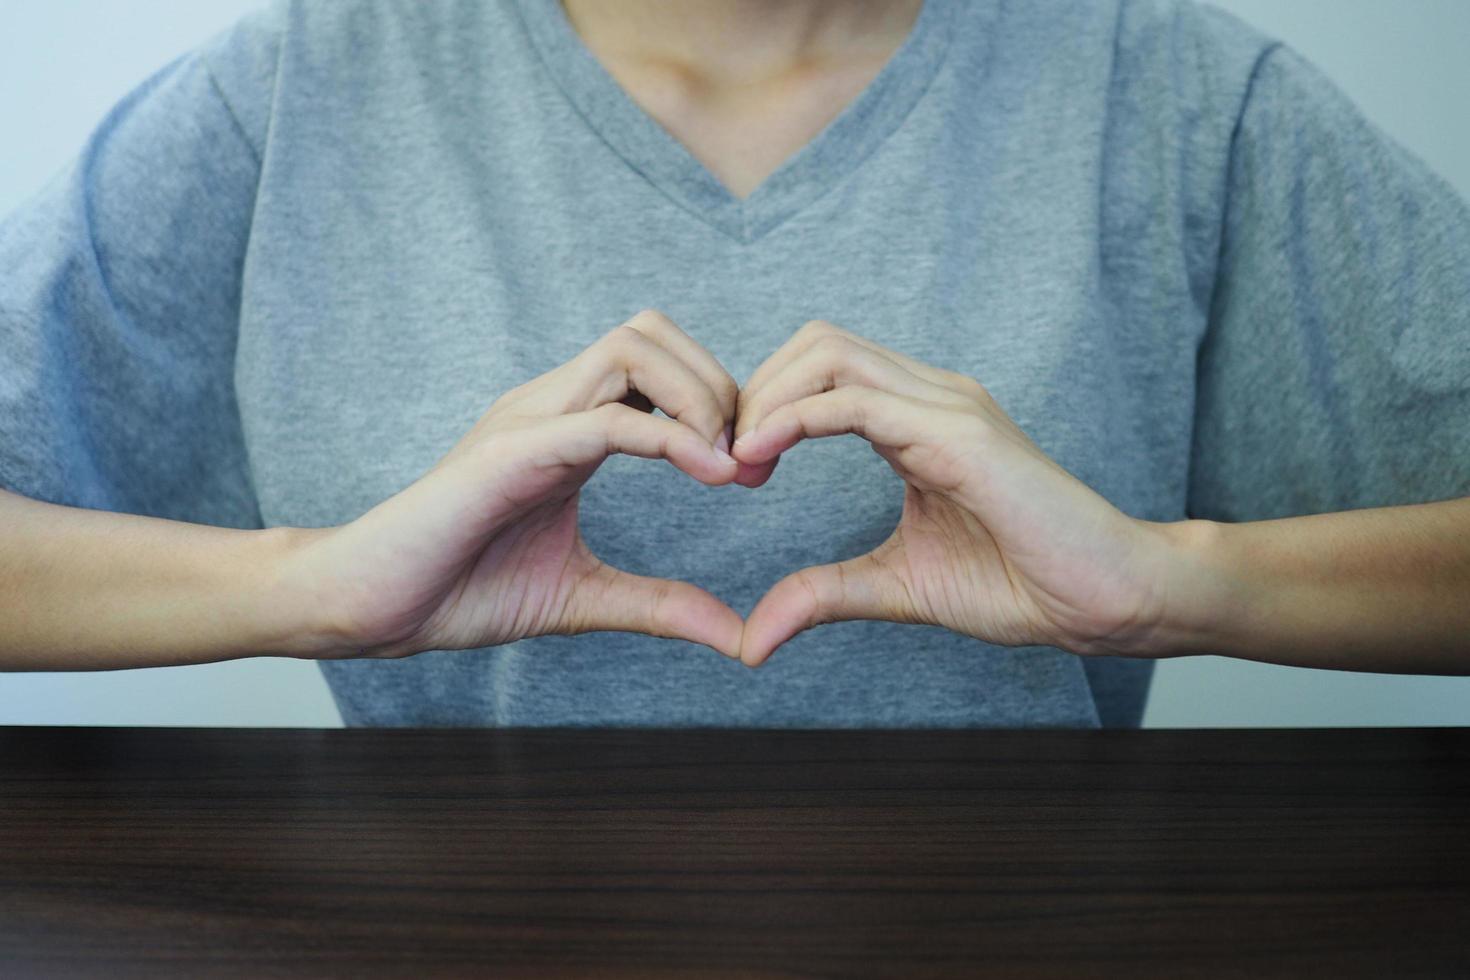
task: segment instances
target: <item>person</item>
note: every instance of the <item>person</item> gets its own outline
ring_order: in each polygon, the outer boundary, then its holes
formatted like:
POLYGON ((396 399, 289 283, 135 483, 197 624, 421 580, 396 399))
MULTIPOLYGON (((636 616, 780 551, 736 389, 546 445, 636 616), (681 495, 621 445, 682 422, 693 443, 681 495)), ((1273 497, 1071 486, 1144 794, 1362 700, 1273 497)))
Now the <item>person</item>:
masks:
POLYGON ((1203 652, 1317 667, 1444 674, 1470 670, 1470 209, 1443 180, 1373 125, 1302 55, 1220 10, 1188 0, 856 0, 274 1, 163 68, 119 102, 70 166, 0 226, 0 668, 107 669, 270 655, 317 659, 348 725, 1136 726, 1155 659, 1203 652))

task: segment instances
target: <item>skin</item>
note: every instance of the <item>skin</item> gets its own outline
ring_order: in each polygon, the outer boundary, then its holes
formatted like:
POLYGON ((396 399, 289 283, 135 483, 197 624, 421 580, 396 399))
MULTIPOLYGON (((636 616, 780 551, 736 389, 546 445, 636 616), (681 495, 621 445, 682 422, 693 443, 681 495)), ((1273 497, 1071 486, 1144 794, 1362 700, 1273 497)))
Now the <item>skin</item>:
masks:
POLYGON ((802 148, 870 83, 910 32, 921 7, 919 0, 624 0, 564 0, 567 16, 587 46, 630 97, 679 141, 737 198, 746 198, 779 164, 802 148))
POLYGON ((921 0, 615 0, 562 0, 563 9, 578 34, 600 56, 664 67, 710 87, 733 89, 795 74, 805 68, 849 61, 887 57, 907 35, 921 7, 921 0))

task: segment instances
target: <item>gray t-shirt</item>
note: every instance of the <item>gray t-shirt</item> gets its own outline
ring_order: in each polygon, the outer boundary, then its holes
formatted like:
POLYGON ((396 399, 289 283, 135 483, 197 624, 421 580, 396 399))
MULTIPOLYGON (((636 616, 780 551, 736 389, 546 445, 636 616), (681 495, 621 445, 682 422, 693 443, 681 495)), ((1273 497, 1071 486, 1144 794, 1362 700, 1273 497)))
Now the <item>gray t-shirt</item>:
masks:
MULTIPOLYGON (((241 527, 346 523, 415 480, 506 390, 554 367, 644 306, 664 310, 741 379, 807 319, 828 319, 903 353, 976 376, 1042 449, 1128 514, 1151 520, 1239 520, 1458 496, 1470 489, 1470 210, 1447 184, 1373 125, 1303 57, 1219 10, 1187 0, 927 0, 908 39, 859 98, 741 202, 603 72, 554 0, 277 0, 162 69, 117 104, 72 164, 0 225, 0 484, 41 500, 241 527)), ((321 665, 346 722, 355 725, 1095 726, 1138 723, 1152 665, 1142 660, 1080 658, 1052 648, 1000 648, 938 628, 856 621, 803 632, 755 672, 690 643, 618 633, 538 638, 497 648, 321 665)), ((764 488, 706 488, 661 461, 610 458, 584 490, 583 531, 596 553, 630 571, 691 579, 746 613, 769 585, 798 566, 861 554, 885 538, 899 517, 902 483, 865 442, 850 436, 797 445, 764 488)))

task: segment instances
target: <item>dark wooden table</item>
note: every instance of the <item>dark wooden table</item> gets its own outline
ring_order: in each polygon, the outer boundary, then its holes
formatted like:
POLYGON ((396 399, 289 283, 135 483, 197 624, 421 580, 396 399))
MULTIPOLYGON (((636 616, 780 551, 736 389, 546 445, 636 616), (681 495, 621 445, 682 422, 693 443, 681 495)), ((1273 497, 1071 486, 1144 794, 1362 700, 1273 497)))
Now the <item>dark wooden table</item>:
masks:
POLYGON ((801 732, 572 730, 376 731, 15 728, 0 730, 0 976, 622 976, 626 977, 1093 976, 1470 976, 1470 730, 801 732))

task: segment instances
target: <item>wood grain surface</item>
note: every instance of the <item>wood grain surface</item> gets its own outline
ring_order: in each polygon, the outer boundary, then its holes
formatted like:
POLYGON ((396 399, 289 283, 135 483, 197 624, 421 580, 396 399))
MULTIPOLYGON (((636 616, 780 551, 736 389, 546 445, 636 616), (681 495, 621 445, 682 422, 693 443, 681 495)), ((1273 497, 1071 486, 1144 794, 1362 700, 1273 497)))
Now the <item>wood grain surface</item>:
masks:
POLYGON ((9 728, 0 732, 0 976, 663 977, 1470 976, 1470 729, 1117 731, 303 730, 9 728))

